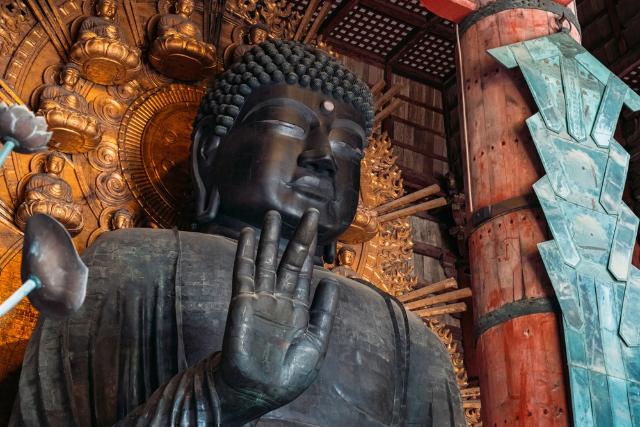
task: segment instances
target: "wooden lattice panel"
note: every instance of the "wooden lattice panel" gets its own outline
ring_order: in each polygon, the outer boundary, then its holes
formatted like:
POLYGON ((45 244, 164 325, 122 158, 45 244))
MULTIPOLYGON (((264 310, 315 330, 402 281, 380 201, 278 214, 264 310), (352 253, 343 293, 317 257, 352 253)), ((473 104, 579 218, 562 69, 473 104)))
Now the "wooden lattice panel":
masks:
POLYGON ((413 30, 412 26, 368 8, 358 5, 351 9, 345 19, 340 22, 333 30, 330 34, 330 38, 346 43, 357 49, 365 50, 370 53, 383 58, 406 37, 409 32, 413 30))
POLYGON ((622 76, 623 81, 636 92, 640 94, 640 64, 639 64, 626 74, 622 76))
POLYGON ((419 0, 389 0, 390 3, 403 7, 408 10, 412 12, 426 17, 430 15, 428 11, 421 5, 419 0))
MULTIPOLYGON (((291 0, 287 3, 293 4, 293 10, 303 14, 306 12, 307 8, 310 3, 310 0, 291 0)), ((342 0, 332 0, 332 4, 331 9, 332 11, 338 6, 342 3, 342 0)), ((313 17, 317 16, 321 6, 323 5, 323 1, 321 1, 318 6, 314 12, 313 17)))
POLYGON ((414 47, 399 58, 398 62, 419 71, 430 75, 439 80, 444 80, 451 76, 455 71, 455 58, 454 54, 455 46, 453 42, 438 37, 432 34, 425 34, 419 42, 414 47))

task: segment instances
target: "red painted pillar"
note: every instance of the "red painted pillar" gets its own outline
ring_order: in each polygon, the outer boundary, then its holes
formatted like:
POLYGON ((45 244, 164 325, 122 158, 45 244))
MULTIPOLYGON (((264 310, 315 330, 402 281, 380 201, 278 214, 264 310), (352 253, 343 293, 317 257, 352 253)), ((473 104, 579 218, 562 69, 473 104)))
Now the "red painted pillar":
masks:
MULTIPOLYGON (((556 16, 551 13, 535 9, 513 9, 503 11, 479 20, 460 36, 459 48, 461 59, 458 70, 467 128, 466 190, 470 217, 476 220, 469 237, 477 363, 481 388, 483 423, 487 426, 568 426, 571 422, 560 321, 551 304, 553 292, 537 249, 536 243, 550 239, 545 220, 532 195, 532 184, 542 176, 543 170, 525 123, 537 110, 519 70, 506 70, 485 52, 489 49, 558 32, 556 16)), ((495 0, 421 0, 426 7, 446 19, 458 22, 465 16, 495 0)))

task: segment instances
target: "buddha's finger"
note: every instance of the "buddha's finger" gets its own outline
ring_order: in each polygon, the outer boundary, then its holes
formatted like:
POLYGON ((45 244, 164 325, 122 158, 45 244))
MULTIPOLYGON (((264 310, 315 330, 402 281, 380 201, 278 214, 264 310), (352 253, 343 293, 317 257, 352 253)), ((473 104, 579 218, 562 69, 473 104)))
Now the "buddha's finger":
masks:
POLYGON ((321 353, 325 352, 327 347, 329 335, 332 327, 338 301, 339 294, 337 281, 333 279, 329 279, 325 278, 320 281, 316 289, 310 311, 309 324, 307 330, 307 335, 315 342, 321 353))
POLYGON ((291 295, 296 287, 301 269, 306 259, 311 245, 317 233, 319 211, 315 209, 309 209, 304 214, 299 224, 293 237, 287 247, 278 267, 277 276, 276 292, 291 295))
POLYGON ((275 284, 278 247, 281 225, 281 216, 277 211, 271 210, 265 216, 259 243, 256 261, 255 280, 255 288, 256 292, 273 292, 275 284))
POLYGON ((255 238, 255 231, 251 228, 247 227, 242 230, 238 242, 233 273, 232 298, 244 293, 250 293, 254 291, 254 266, 255 238))
POLYGON ((314 264, 314 258, 317 240, 317 233, 309 248, 307 257, 301 269, 296 287, 294 292, 293 299, 307 306, 309 305, 309 301, 310 285, 312 277, 314 264))

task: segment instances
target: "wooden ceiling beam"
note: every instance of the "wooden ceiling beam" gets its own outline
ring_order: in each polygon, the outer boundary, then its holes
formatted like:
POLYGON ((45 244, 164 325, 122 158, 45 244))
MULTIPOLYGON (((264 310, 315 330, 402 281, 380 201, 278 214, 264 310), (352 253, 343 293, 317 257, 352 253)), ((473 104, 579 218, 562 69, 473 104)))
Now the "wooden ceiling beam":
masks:
POLYGON ((426 85, 437 89, 442 91, 443 85, 443 81, 440 79, 434 76, 410 66, 401 63, 397 63, 390 67, 391 71, 395 74, 399 75, 426 85))
MULTIPOLYGON (((329 35, 348 15, 350 11, 356 7, 360 0, 345 0, 332 12, 330 16, 326 18, 319 28, 318 33, 326 39, 329 35)), ((327 1, 332 1, 330 0, 324 0, 327 1)))
POLYGON ((415 188, 424 188, 434 184, 440 185, 442 183, 437 178, 418 172, 404 165, 398 164, 398 166, 401 170, 401 175, 406 185, 415 188), (415 187, 416 184, 419 187, 415 187))
POLYGON ((614 63, 609 66, 612 72, 619 76, 624 76, 636 68, 640 67, 640 45, 637 45, 636 47, 630 50, 623 56, 617 59, 614 63))
POLYGON ((388 55, 384 63, 392 66, 416 45, 424 36, 428 31, 424 28, 415 28, 411 31, 399 42, 396 45, 388 55))
POLYGON ((456 40, 455 33, 455 29, 444 24, 439 16, 433 16, 429 18, 427 24, 425 28, 429 33, 443 39, 453 42, 456 40))
POLYGON ((419 14, 412 12, 405 8, 392 3, 387 0, 360 0, 359 3, 363 6, 373 10, 381 14, 403 22, 413 27, 422 28, 426 26, 427 22, 427 18, 419 14))
POLYGON ((339 53, 346 55, 372 65, 379 67, 384 67, 384 57, 375 54, 366 50, 353 45, 347 42, 331 37, 325 39, 327 43, 339 53))
POLYGON ((446 132, 435 129, 429 127, 409 120, 392 114, 391 118, 396 122, 410 126, 411 126, 421 131, 424 131, 431 134, 438 136, 442 138, 446 138, 446 132))
POLYGON ((424 102, 419 101, 407 96, 400 94, 396 96, 396 97, 408 103, 427 110, 438 114, 443 114, 443 109, 441 108, 430 105, 424 102))
POLYGON ((422 155, 429 158, 443 162, 448 163, 448 157, 440 155, 429 152, 424 146, 416 146, 405 143, 392 139, 392 146, 394 146, 411 151, 411 152, 422 155))

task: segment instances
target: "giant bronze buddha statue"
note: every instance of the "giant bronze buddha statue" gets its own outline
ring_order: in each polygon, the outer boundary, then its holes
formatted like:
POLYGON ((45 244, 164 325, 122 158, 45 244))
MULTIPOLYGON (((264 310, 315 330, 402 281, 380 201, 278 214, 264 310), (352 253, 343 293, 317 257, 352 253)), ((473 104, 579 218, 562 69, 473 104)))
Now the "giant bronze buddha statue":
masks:
POLYGON ((27 349, 12 424, 32 426, 106 425, 139 426, 215 425, 234 426, 463 426, 464 420, 453 370, 446 349, 418 317, 406 312, 397 300, 367 284, 336 275, 322 268, 321 257, 353 220, 358 202, 360 163, 373 120, 371 95, 366 85, 328 55, 297 42, 276 41, 257 45, 220 77, 204 98, 194 126, 191 162, 196 191, 196 216, 200 232, 142 229, 120 230, 103 234, 82 256, 90 271, 85 303, 79 311, 62 322, 41 318, 27 349))

